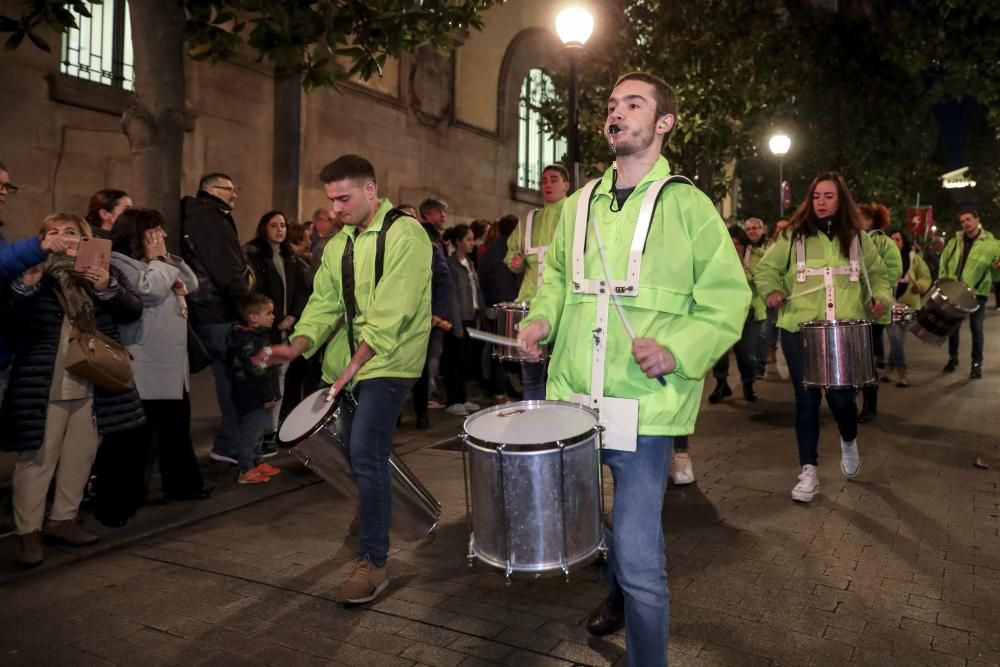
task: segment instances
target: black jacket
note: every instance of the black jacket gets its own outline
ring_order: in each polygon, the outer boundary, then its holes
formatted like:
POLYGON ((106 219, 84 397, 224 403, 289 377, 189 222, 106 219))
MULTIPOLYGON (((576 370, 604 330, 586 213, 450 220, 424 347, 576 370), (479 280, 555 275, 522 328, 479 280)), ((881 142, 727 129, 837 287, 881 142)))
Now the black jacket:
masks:
MULTIPOLYGON (((302 270, 302 265, 291 252, 282 252, 287 289, 274 264, 272 248, 266 240, 254 239, 246 245, 246 255, 255 278, 253 290, 270 298, 274 305, 275 327, 288 315, 293 315, 297 321, 300 317, 308 299, 307 279, 302 270), (287 291, 288 303, 284 303, 287 291)), ((280 342, 281 336, 276 328, 271 331, 271 341, 275 343, 280 342)))
MULTIPOLYGON (((17 295, 12 289, 7 289, 2 302, 3 318, 14 323, 13 341, 14 355, 9 382, 0 413, 0 451, 22 451, 38 449, 43 441, 51 386, 64 314, 55 292, 56 281, 46 274, 38 291, 28 296, 17 295)), ((130 430, 144 423, 145 418, 140 398, 135 390, 117 394, 111 394, 95 386, 93 406, 98 431, 101 435, 130 430)), ((98 330, 116 340, 120 340, 118 325, 138 320, 142 313, 142 301, 117 267, 110 266, 110 275, 120 284, 117 294, 109 300, 93 299, 98 330)))
POLYGON ((512 302, 516 300, 523 274, 515 274, 504 263, 509 233, 496 239, 486 250, 480 258, 478 271, 481 287, 485 297, 487 308, 502 302, 512 302))
POLYGON ((279 399, 277 368, 271 367, 262 368, 251 360, 263 347, 270 344, 269 331, 249 327, 238 322, 232 326, 226 340, 228 368, 232 389, 233 398, 238 412, 244 414, 263 408, 264 403, 279 399))
POLYGON ((240 299, 250 293, 251 274, 238 237, 238 231, 229 206, 221 200, 200 190, 196 197, 184 197, 181 203, 182 211, 181 231, 182 235, 182 257, 194 271, 199 281, 199 289, 187 297, 192 323, 218 323, 238 321, 238 304, 240 299))

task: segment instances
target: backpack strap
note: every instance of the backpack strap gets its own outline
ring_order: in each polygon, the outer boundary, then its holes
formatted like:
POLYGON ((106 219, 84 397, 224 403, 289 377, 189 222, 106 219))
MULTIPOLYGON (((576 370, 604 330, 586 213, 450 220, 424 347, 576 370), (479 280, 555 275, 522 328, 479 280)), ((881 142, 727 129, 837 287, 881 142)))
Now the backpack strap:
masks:
MULTIPOLYGON (((356 345, 353 327, 353 321, 358 313, 355 289, 354 244, 352 236, 348 235, 346 244, 341 263, 343 300, 345 305, 345 322, 350 350, 352 357, 356 350, 356 345)), ((394 208, 385 214, 382 227, 377 233, 373 291, 384 273, 384 260, 386 237, 390 228, 397 219, 408 214, 398 208, 394 208)))

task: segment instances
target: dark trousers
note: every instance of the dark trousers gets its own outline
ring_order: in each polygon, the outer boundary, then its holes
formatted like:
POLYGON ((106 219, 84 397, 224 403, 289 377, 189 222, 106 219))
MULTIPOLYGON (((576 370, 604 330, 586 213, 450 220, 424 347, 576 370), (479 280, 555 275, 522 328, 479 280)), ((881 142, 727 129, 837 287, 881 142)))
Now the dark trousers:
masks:
MULTIPOLYGON (((984 337, 984 323, 988 296, 977 296, 979 308, 969 316, 969 321, 972 340, 972 346, 971 361, 973 365, 981 366, 983 361, 984 337)), ((949 357, 958 358, 961 326, 949 337, 949 357)))
POLYGON ((185 391, 182 398, 177 400, 156 400, 142 401, 151 431, 159 453, 159 463, 164 497, 184 498, 203 491, 203 482, 194 449, 190 427, 191 419, 189 394, 185 391))
POLYGON ((93 468, 97 478, 94 512, 98 520, 107 523, 126 521, 144 504, 147 486, 147 472, 152 446, 151 430, 148 423, 131 430, 103 435, 93 468))
MULTIPOLYGON (((753 319, 748 319, 744 324, 741 338, 736 343, 732 349, 736 357, 737 364, 743 384, 749 384, 754 382, 758 370, 756 354, 760 338, 759 331, 761 323, 753 319)), ((717 380, 726 381, 730 368, 729 353, 727 350, 713 367, 713 375, 717 380)))
POLYGON ((285 376, 285 382, 282 395, 281 407, 279 413, 279 420, 283 420, 307 396, 319 388, 319 383, 314 376, 312 367, 315 356, 309 359, 298 357, 290 363, 285 376))
MULTIPOLYGON (((801 334, 782 330, 780 340, 783 354, 786 360, 795 394, 795 426, 799 455, 800 465, 818 465, 818 448, 820 429, 820 419, 819 412, 823 390, 814 388, 806 388, 804 384, 804 355, 802 349, 801 334)), ((855 393, 853 389, 845 390, 826 390, 827 402, 835 418, 841 437, 844 441, 853 441, 857 436, 857 408, 855 402, 855 393)))
POLYGON ((441 329, 435 328, 431 330, 428 342, 428 351, 421 376, 414 385, 412 390, 414 411, 418 418, 426 418, 428 414, 428 408, 430 377, 430 367, 432 356, 436 350, 440 350, 443 343, 443 337, 447 334, 441 329))
POLYGON ((477 362, 473 356, 474 348, 467 331, 473 322, 463 322, 463 336, 457 336, 450 334, 445 334, 442 362, 448 405, 467 402, 466 381, 474 372, 477 362))
POLYGON ((359 544, 358 559, 368 558, 376 567, 383 567, 388 556, 389 544, 389 529, 392 511, 392 477, 389 463, 397 420, 404 402, 414 383, 412 379, 374 378, 358 382, 353 391, 357 399, 357 408, 352 419, 347 447, 352 474, 358 490, 359 544))
POLYGON ((878 324, 873 322, 871 326, 872 342, 872 351, 874 357, 881 361, 885 361, 884 331, 887 325, 878 324))

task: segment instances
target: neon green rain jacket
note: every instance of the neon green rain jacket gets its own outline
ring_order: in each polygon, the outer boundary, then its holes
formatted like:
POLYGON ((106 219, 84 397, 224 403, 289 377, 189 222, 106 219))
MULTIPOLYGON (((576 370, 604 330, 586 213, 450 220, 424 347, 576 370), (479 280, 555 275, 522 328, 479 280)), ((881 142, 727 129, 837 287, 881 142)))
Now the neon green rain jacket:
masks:
POLYGON ((377 287, 373 288, 377 236, 386 214, 393 207, 387 199, 381 199, 373 220, 365 231, 359 234, 357 228, 347 226, 327 243, 314 283, 314 290, 291 337, 306 337, 312 344, 304 356, 309 357, 334 333, 323 360, 322 372, 324 380, 333 383, 351 358, 345 326, 334 332, 339 319, 345 315, 342 287, 341 263, 348 236, 354 238, 355 290, 358 312, 354 320, 355 341, 366 341, 376 353, 360 370, 354 381, 375 378, 416 378, 421 375, 426 354, 431 318, 431 246, 427 234, 418 222, 407 215, 395 220, 386 237, 383 275, 377 287))
MULTIPOLYGON (((693 432, 700 403, 704 374, 740 337, 751 297, 743 269, 726 228, 710 200, 696 188, 673 183, 663 191, 652 220, 641 271, 638 295, 620 300, 636 336, 652 338, 672 352, 678 369, 666 377, 665 387, 643 373, 631 354, 631 341, 614 308, 610 304, 604 396, 639 399, 639 435, 683 435, 693 432)), ((547 399, 570 400, 573 393, 590 394, 593 333, 596 320, 596 295, 572 293, 572 250, 578 192, 566 200, 553 243, 546 258, 542 289, 535 297, 524 323, 543 318, 550 323, 555 341, 546 391, 547 399)), ((669 176, 668 162, 661 156, 618 213, 611 211, 612 170, 608 169, 593 195, 591 213, 605 241, 611 279, 624 279, 627 259, 642 197, 652 182, 669 176)), ((589 224, 584 273, 589 278, 603 277, 597 241, 589 224)))
MULTIPOLYGON (((805 283, 797 283, 794 241, 790 236, 782 235, 771 246, 757 267, 755 281, 758 291, 765 297, 776 291, 791 296, 779 313, 778 327, 789 332, 798 332, 803 322, 826 319, 825 290, 810 291, 823 285, 823 276, 807 276, 805 283)), ((836 319, 870 319, 867 307, 869 297, 863 271, 859 271, 859 282, 851 282, 848 274, 834 276, 836 319)), ((808 268, 849 267, 851 261, 841 253, 840 240, 836 236, 831 240, 823 232, 805 239, 806 264, 808 268)), ((862 260, 866 264, 873 294, 887 309, 891 306, 890 285, 888 281, 885 266, 874 243, 868 234, 860 233, 862 260)))
POLYGON ((754 314, 754 319, 758 321, 762 321, 766 319, 766 305, 763 297, 756 288, 753 277, 757 270, 757 266, 766 252, 766 246, 755 246, 751 248, 748 265, 745 269, 745 274, 752 292, 752 298, 750 307, 754 314))
MULTIPOLYGON (((881 230, 872 230, 868 234, 873 241, 885 266, 888 283, 893 286, 902 276, 902 258, 896 243, 881 230)), ((887 325, 891 323, 891 309, 887 307, 885 312, 880 318, 870 317, 874 322, 881 325, 887 325)))
POLYGON ((964 231, 960 230, 946 243, 941 256, 939 278, 960 280, 979 296, 987 296, 991 293, 992 277, 992 265, 997 255, 996 240, 990 232, 981 228, 980 234, 973 243, 961 275, 957 274, 962 255, 964 231))
MULTIPOLYGON (((537 291, 538 254, 524 255, 526 219, 519 223, 515 231, 508 237, 507 248, 504 263, 515 273, 524 272, 523 279, 517 299, 529 303, 534 297, 537 291), (516 254, 521 254, 525 260, 520 270, 515 270, 511 265, 512 259, 516 254)), ((565 198, 557 202, 547 204, 535 214, 532 224, 531 245, 535 247, 542 245, 549 245, 551 251, 551 243, 559 222, 565 198)))
POLYGON ((897 300, 907 306, 917 309, 921 307, 923 295, 930 287, 932 283, 932 278, 929 267, 924 259, 916 251, 911 254, 911 261, 909 271, 909 280, 907 289, 897 300), (917 285, 920 289, 919 293, 913 288, 917 285))

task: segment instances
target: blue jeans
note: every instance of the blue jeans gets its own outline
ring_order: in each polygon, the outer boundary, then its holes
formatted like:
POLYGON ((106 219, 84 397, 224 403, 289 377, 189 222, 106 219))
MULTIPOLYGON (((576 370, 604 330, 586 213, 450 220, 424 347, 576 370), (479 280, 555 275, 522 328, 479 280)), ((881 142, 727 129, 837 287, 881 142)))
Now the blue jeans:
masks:
POLYGON ((193 325, 195 332, 210 355, 218 404, 222 415, 222 422, 219 430, 214 439, 213 451, 222 455, 235 457, 240 426, 238 414, 233 400, 226 356, 226 338, 232 323, 201 323, 193 325))
MULTIPOLYGON (((760 322, 750 319, 744 323, 741 338, 732 348, 735 355, 742 383, 747 384, 753 383, 761 367, 758 363, 757 350, 760 338, 760 322)), ((716 363, 713 368, 713 375, 716 379, 725 381, 728 376, 730 366, 728 350, 716 363)))
MULTIPOLYGON (((976 296, 979 308, 969 316, 969 321, 972 340, 971 363, 975 366, 981 366, 983 361, 984 337, 984 323, 988 296, 976 296)), ((957 327, 949 338, 949 357, 958 359, 960 336, 961 327, 957 327)))
POLYGON ((377 567, 385 567, 389 546, 389 528, 392 510, 392 479, 389 464, 396 424, 403 404, 417 379, 387 378, 374 378, 358 382, 353 391, 358 403, 352 420, 348 442, 348 458, 358 491, 359 534, 360 542, 358 559, 367 559, 377 567))
POLYGON ((667 664, 667 647, 669 639, 669 594, 667 584, 666 559, 662 520, 662 507, 669 473, 673 442, 670 436, 639 436, 636 452, 601 450, 602 461, 611 469, 614 482, 613 528, 607 531, 609 555, 604 575, 610 589, 624 593, 625 605, 626 645, 629 666, 654 667, 667 664))
MULTIPOLYGON (((819 410, 822 399, 823 390, 816 388, 806 388, 803 383, 804 373, 804 357, 802 349, 801 334, 781 330, 781 345, 795 393, 795 426, 800 465, 817 465, 820 428, 819 410)), ((845 390, 826 390, 827 402, 835 418, 841 437, 845 441, 853 441, 857 436, 857 409, 854 389, 845 390)))
POLYGON ((544 400, 546 389, 548 360, 537 363, 521 363, 522 391, 524 400, 544 400))
POLYGON ((273 420, 271 410, 262 408, 239 415, 239 426, 236 444, 236 456, 241 472, 247 472, 257 465, 265 435, 273 430, 273 420))
POLYGON ((907 369, 905 353, 905 348, 906 336, 909 326, 908 324, 898 323, 889 325, 888 329, 889 347, 889 365, 897 369, 907 369))

